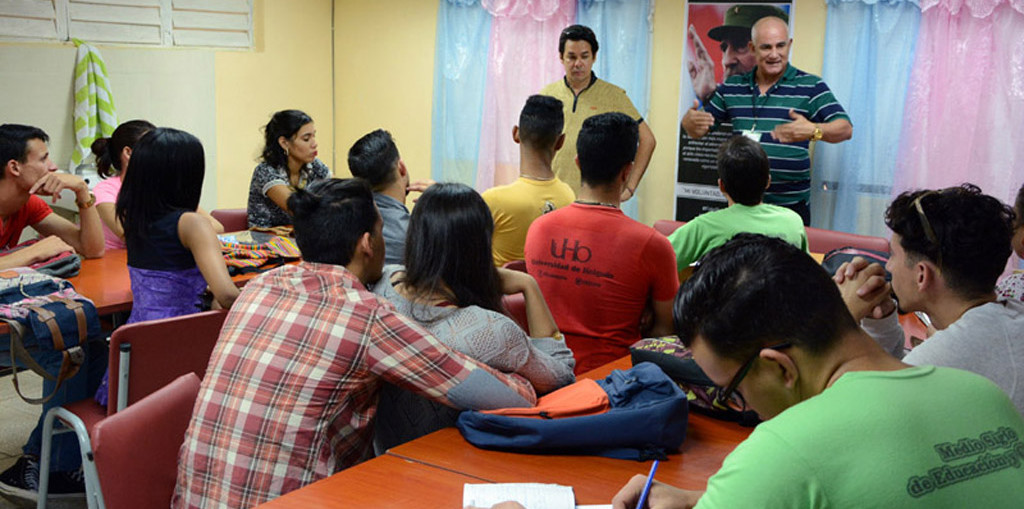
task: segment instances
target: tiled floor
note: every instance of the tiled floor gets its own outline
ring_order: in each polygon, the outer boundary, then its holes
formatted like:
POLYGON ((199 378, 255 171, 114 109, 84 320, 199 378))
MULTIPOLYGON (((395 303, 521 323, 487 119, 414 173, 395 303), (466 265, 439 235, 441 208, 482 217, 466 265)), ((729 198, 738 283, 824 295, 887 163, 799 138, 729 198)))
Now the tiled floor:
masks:
MULTIPOLYGON (((16 462, 22 453, 21 449, 39 418, 41 406, 30 405, 21 400, 15 391, 11 376, 0 377, 0 473, 16 462)), ((18 378, 24 394, 37 397, 41 392, 41 377, 29 372, 22 372, 18 378)), ((77 509, 86 507, 84 499, 77 501, 66 501, 47 505, 55 509, 77 509)), ((34 504, 20 504, 0 497, 0 509, 27 507, 34 507, 34 504)))

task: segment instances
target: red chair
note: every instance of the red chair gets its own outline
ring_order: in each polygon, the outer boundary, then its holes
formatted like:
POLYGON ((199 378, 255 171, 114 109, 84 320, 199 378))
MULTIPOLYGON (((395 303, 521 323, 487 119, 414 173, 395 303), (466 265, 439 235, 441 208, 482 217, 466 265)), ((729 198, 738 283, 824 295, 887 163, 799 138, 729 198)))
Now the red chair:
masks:
POLYGON ((504 295, 502 298, 503 305, 505 306, 506 314, 511 318, 525 331, 529 334, 529 325, 526 310, 525 298, 521 292, 516 294, 504 295))
POLYGON ((810 252, 823 254, 837 248, 849 246, 864 249, 869 249, 889 253, 889 245, 887 239, 880 237, 862 235, 810 227, 805 227, 810 252))
POLYGON ((513 261, 506 262, 503 266, 503 268, 522 272, 528 272, 526 264, 524 260, 511 260, 513 261))
POLYGON ((169 507, 176 481, 178 455, 200 387, 200 379, 193 373, 187 373, 120 412, 98 422, 93 431, 93 455, 101 489, 98 497, 107 509, 155 507, 169 507))
POLYGON ((247 209, 241 208, 239 209, 222 209, 212 210, 210 214, 224 226, 226 232, 231 232, 240 231, 248 229, 247 209))
MULTIPOLYGON (((191 372, 200 377, 204 375, 212 352, 227 314, 224 309, 158 320, 129 324, 116 329, 111 337, 109 361, 109 398, 107 408, 102 407, 90 398, 52 409, 47 413, 43 424, 40 472, 48 472, 54 420, 59 419, 72 429, 60 431, 75 431, 80 445, 89 508, 98 507, 99 487, 92 456, 90 440, 94 428, 99 422, 170 383, 183 374, 191 372)), ((38 508, 45 508, 48 489, 48 476, 44 475, 40 477, 38 508)))
POLYGON ((661 219, 663 220, 658 220, 653 224, 653 228, 667 237, 671 234, 677 229, 687 223, 683 221, 667 220, 661 219))

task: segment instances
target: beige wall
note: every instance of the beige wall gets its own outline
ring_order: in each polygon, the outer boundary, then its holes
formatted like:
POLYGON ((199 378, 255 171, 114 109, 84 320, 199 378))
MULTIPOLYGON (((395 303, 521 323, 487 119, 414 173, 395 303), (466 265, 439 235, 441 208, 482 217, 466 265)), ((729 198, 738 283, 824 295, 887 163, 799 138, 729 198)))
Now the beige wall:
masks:
MULTIPOLYGON (((336 175, 346 175, 345 151, 358 137, 378 127, 390 130, 395 136, 403 157, 414 179, 430 177, 430 132, 437 1, 411 0, 390 0, 386 2, 367 2, 363 0, 335 0, 335 64, 338 72, 335 89, 337 134, 335 140, 338 153, 336 175)), ((651 109, 647 118, 659 143, 643 185, 639 219, 649 225, 656 219, 672 217, 678 119, 678 102, 684 30, 685 2, 669 0, 655 0, 653 39, 651 109)), ((810 72, 820 73, 825 15, 824 0, 805 0, 795 6, 795 33, 793 63, 810 72)))
POLYGON ((254 48, 250 51, 217 51, 215 57, 216 130, 218 181, 217 205, 221 208, 242 208, 246 206, 249 181, 263 145, 262 128, 274 112, 284 109, 301 109, 316 121, 319 158, 337 174, 345 174, 336 169, 332 96, 331 24, 332 0, 256 0, 254 6, 254 48))
MULTIPOLYGON (((98 45, 106 61, 120 121, 141 117, 160 125, 188 130, 201 139, 207 151, 207 172, 202 203, 207 208, 245 207, 249 180, 262 144, 260 129, 274 111, 287 108, 303 109, 317 121, 320 158, 334 170, 334 139, 332 101, 331 17, 333 0, 254 0, 255 45, 251 50, 152 48, 133 46, 98 45)), ((0 99, 0 123, 13 122, 40 126, 51 135, 51 152, 61 169, 67 166, 73 143, 71 127, 73 106, 72 88, 75 47, 70 43, 30 43, 0 42, 0 80, 5 84, 0 99)))
POLYGON ((335 0, 335 62, 337 73, 335 88, 337 134, 335 138, 338 154, 336 175, 350 175, 345 161, 348 148, 361 136, 377 128, 383 128, 391 132, 413 179, 430 178, 432 92, 437 1, 411 0, 368 1, 364 0, 335 0))
MULTIPOLYGON (((146 119, 157 125, 185 130, 200 138, 206 150, 207 173, 204 183, 201 203, 205 208, 216 205, 217 175, 215 170, 217 155, 213 86, 214 60, 211 52, 203 50, 183 50, 97 45, 106 64, 119 120, 146 119)), ((72 117, 74 103, 72 95, 76 49, 72 43, 0 43, 0 80, 4 85, 0 100, 0 123, 19 123, 37 126, 49 133, 52 158, 59 168, 68 169, 73 148, 72 117)))

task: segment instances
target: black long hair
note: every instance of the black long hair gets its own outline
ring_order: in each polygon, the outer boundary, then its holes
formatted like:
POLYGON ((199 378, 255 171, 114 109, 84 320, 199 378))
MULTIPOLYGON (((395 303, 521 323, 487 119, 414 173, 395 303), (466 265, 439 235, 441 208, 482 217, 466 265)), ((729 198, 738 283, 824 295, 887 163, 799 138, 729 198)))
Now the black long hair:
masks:
POLYGON ((469 186, 457 183, 439 183, 428 188, 418 200, 411 215, 407 236, 405 258, 406 271, 405 282, 416 295, 446 294, 447 298, 460 307, 474 305, 501 313, 503 309, 500 278, 493 262, 492 247, 493 221, 489 208, 479 194, 469 186), (447 287, 450 293, 443 290, 447 287))
POLYGON ((129 170, 125 175, 115 208, 117 219, 124 225, 125 237, 139 238, 145 235, 147 225, 167 213, 177 210, 195 211, 198 207, 205 171, 204 151, 201 142, 194 136, 186 132, 170 128, 156 128, 143 136, 135 145, 129 164, 129 170))

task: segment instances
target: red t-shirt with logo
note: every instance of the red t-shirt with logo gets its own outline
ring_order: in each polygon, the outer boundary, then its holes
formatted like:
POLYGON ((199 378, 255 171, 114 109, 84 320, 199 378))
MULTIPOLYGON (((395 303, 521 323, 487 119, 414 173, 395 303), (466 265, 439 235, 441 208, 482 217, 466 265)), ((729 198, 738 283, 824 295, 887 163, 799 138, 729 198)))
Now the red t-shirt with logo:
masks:
POLYGON ((576 373, 584 372, 627 355, 629 346, 640 339, 640 318, 649 300, 663 301, 673 299, 679 285, 674 251, 667 239, 652 228, 628 218, 618 208, 575 203, 538 218, 529 229, 524 250, 528 272, 537 280, 548 305, 576 360, 576 373))
POLYGON ((23 207, 11 216, 4 218, 0 227, 0 248, 7 249, 16 245, 21 236, 23 229, 27 226, 31 226, 36 224, 52 213, 52 209, 38 196, 32 195, 23 207))

